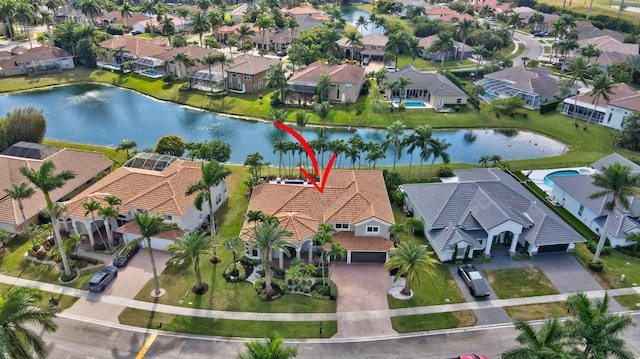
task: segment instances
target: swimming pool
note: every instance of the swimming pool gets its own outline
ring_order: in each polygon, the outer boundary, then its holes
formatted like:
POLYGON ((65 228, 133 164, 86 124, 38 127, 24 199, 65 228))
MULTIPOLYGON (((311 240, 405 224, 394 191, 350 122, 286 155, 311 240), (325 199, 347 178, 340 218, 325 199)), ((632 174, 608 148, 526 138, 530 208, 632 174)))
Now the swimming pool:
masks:
POLYGON ((550 188, 553 188, 554 184, 550 177, 559 176, 565 176, 576 175, 581 173, 590 173, 589 171, 585 169, 584 172, 580 172, 577 170, 564 170, 553 172, 545 176, 544 180, 544 184, 550 188))
POLYGON ((485 92, 483 96, 484 97, 488 99, 494 100, 492 99, 498 99, 498 95, 497 97, 495 94, 487 92, 485 92))
POLYGON ((163 73, 152 69, 148 69, 141 72, 141 74, 143 74, 146 76, 154 78, 158 78, 163 76, 163 73))
MULTIPOLYGON (((416 101, 403 101, 402 104, 404 104, 405 108, 427 108, 427 106, 424 102, 416 101)), ((393 103, 395 107, 397 107, 401 104, 399 102, 395 101, 393 103)))

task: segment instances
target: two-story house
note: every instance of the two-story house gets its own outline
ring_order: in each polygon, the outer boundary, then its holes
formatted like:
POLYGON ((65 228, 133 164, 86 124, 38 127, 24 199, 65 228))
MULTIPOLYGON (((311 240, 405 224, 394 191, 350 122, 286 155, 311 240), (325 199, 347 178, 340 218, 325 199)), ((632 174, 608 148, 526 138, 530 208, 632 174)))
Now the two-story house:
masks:
POLYGON ((561 112, 566 115, 578 118, 585 120, 589 120, 594 123, 620 130, 622 127, 622 123, 625 117, 634 113, 640 111, 640 93, 630 86, 623 83, 619 83, 612 86, 608 101, 601 97, 594 104, 594 99, 588 92, 564 99, 561 112))
MULTIPOLYGON (((388 257, 387 250, 394 247, 390 239, 389 228, 395 222, 381 171, 364 171, 334 170, 329 174, 323 194, 319 192, 312 184, 295 184, 265 183, 254 188, 247 211, 261 211, 278 219, 283 228, 293 234, 283 239, 294 245, 296 258, 306 258, 309 262, 313 262, 313 254, 325 250, 313 242, 313 237, 317 232, 320 224, 332 224, 335 230, 333 241, 343 246, 347 252, 346 262, 385 262, 388 257)), ((252 247, 251 229, 257 223, 245 221, 240 235, 245 241, 248 257, 256 259, 260 258, 260 251, 252 247)), ((283 252, 272 252, 270 260, 278 258, 280 268, 283 268, 283 252)))
POLYGON ((225 69, 226 77, 227 89, 238 92, 245 93, 253 93, 262 89, 265 85, 266 81, 265 79, 268 75, 269 67, 281 61, 278 59, 261 57, 245 54, 233 59, 233 64, 225 69))
POLYGON ((329 92, 329 101, 339 103, 356 102, 361 90, 363 84, 365 68, 361 66, 355 65, 345 64, 334 66, 318 61, 298 70, 287 82, 287 86, 291 92, 288 96, 304 101, 310 100, 316 92, 316 86, 322 75, 326 73, 329 77, 332 86, 329 92))
POLYGON ((342 38, 336 42, 341 48, 344 53, 344 57, 347 59, 351 59, 351 52, 354 51, 353 58, 356 59, 363 59, 367 58, 371 61, 383 61, 386 45, 388 41, 388 37, 382 34, 374 33, 373 34, 369 34, 362 37, 361 41, 363 45, 353 48, 349 43, 347 38, 342 38))

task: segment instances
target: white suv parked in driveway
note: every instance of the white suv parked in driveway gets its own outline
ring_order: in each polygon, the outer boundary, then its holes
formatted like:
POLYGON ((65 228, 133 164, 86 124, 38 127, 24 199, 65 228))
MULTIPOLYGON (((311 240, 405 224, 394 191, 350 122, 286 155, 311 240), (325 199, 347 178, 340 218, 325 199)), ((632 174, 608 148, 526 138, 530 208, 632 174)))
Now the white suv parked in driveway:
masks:
POLYGON ((393 66, 387 66, 384 68, 388 71, 386 72, 393 73, 397 71, 397 69, 393 66))

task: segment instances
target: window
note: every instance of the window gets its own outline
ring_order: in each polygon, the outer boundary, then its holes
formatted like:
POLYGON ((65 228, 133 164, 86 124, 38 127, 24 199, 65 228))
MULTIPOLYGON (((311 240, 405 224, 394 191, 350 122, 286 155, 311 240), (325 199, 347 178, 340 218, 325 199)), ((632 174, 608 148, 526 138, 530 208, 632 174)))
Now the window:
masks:
POLYGON ((607 122, 610 122, 612 118, 613 113, 610 113, 608 118, 607 122))
POLYGON ((259 82, 258 83, 258 87, 260 90, 263 86, 263 82, 261 81, 259 82))
POLYGON ((220 194, 216 196, 216 205, 218 205, 221 201, 221 196, 220 194))
POLYGON ((259 255, 258 250, 259 249, 253 249, 251 253, 251 254, 253 257, 257 257, 259 255))
POLYGON ((135 210, 139 213, 146 213, 147 211, 148 210, 138 208, 138 209, 135 210))
POLYGON ((347 223, 337 223, 334 225, 335 229, 349 230, 349 224, 347 223))
POLYGON ((245 79, 243 80, 250 80, 251 78, 251 76, 247 74, 245 74, 243 78, 245 79))
POLYGON ((463 103, 462 102, 462 99, 457 99, 456 103, 459 104, 463 103))
POLYGON ((580 205, 578 212, 578 215, 581 216, 583 214, 584 206, 585 205, 580 205))
POLYGON ((345 87, 346 89, 350 89, 354 86, 352 84, 348 83, 346 85, 345 83, 345 87))
POLYGON ((231 77, 236 78, 237 76, 237 74, 233 73, 231 76, 231 77))
POLYGON ((257 89, 257 84, 253 84, 253 89, 257 89))
POLYGON ((379 229, 381 229, 377 226, 367 226, 366 229, 366 233, 379 233, 379 229))

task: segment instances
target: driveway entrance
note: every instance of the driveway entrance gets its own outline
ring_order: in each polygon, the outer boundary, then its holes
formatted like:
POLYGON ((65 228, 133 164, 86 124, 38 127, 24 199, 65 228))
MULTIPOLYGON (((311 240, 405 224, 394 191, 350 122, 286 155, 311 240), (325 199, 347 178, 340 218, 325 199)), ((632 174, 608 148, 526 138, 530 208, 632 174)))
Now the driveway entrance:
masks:
POLYGON ((391 282, 389 274, 381 264, 370 263, 366 264, 355 264, 337 263, 332 274, 332 279, 336 284, 338 289, 337 308, 337 314, 350 313, 343 319, 338 321, 338 331, 334 338, 366 337, 397 334, 392 328, 390 318, 376 318, 371 316, 371 311, 388 309, 387 292, 391 286, 391 282))

